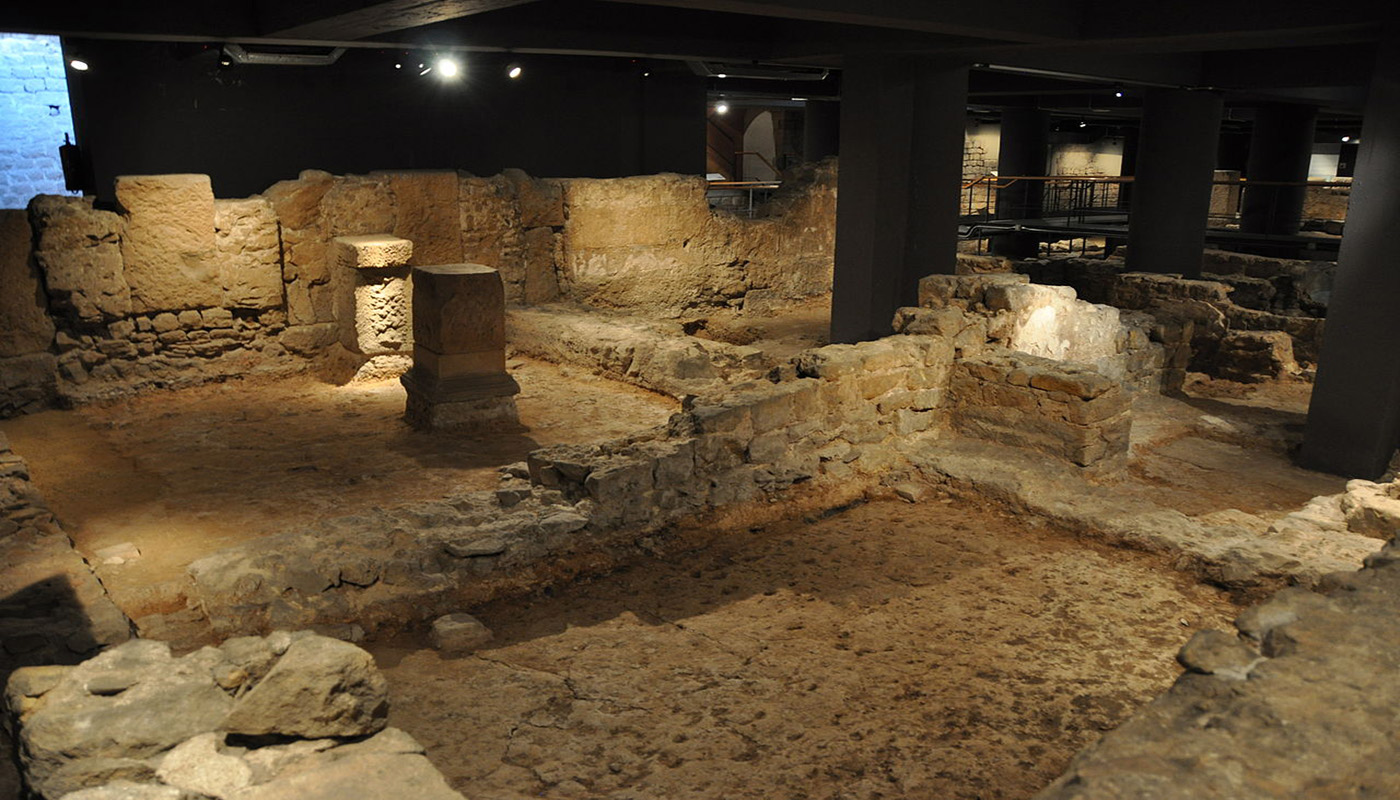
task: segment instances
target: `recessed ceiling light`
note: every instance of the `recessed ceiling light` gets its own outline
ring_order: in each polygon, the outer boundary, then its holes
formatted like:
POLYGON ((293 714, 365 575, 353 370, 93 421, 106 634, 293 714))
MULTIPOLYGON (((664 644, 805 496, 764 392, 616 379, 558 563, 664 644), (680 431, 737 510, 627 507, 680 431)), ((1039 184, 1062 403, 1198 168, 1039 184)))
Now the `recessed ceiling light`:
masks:
POLYGON ((517 63, 512 63, 507 68, 507 76, 511 79, 517 79, 521 77, 523 73, 523 68, 517 63))
POLYGON ((71 68, 77 71, 85 71, 89 70, 89 64, 81 59, 75 58, 70 60, 69 65, 71 68))

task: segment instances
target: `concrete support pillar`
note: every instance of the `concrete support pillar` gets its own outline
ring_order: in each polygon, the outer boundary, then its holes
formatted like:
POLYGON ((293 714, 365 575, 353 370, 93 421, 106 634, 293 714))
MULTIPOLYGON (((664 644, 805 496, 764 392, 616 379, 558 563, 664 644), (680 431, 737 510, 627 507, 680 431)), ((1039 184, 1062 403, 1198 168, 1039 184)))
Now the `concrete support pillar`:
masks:
POLYGON ((841 107, 838 101, 814 101, 807 101, 804 108, 803 125, 803 159, 808 162, 816 162, 828 156, 835 155, 839 152, 841 107))
POLYGON ((890 334, 895 308, 917 304, 917 281, 926 274, 955 272, 958 211, 967 98, 967 66, 938 60, 881 56, 850 57, 843 74, 841 114, 841 161, 831 325, 832 342, 857 342, 890 334))
POLYGON ((1303 182, 1307 180, 1316 124, 1316 109, 1310 106, 1281 104, 1270 104, 1258 108, 1255 118, 1245 176, 1248 182, 1244 191, 1241 214, 1241 231, 1248 233, 1291 235, 1298 233, 1306 195, 1306 186, 1279 186, 1255 185, 1255 182, 1303 182))
POLYGON ((1400 39, 1383 38, 1371 82, 1347 218, 1310 407, 1301 459, 1306 467, 1353 477, 1374 478, 1382 473, 1400 441, 1400 349, 1394 345, 1400 338, 1400 272, 1395 266, 1393 229, 1400 216, 1400 39))
POLYGON ((405 420, 418 430, 512 428, 518 423, 514 396, 520 388, 505 370, 504 287, 496 269, 474 264, 413 267, 413 366, 401 379, 407 393, 405 420))
MULTIPOLYGON (((998 167, 999 182, 1008 177, 1045 175, 1049 145, 1050 117, 1048 112, 1035 108, 1011 108, 1002 110, 998 167)), ((1042 217, 1044 183, 1037 181, 1017 181, 996 191, 996 217, 1000 219, 1033 219, 1042 217)), ((1015 233, 991 238, 991 254, 1012 258, 1033 258, 1038 255, 1040 238, 1038 234, 1015 233)))
POLYGON ((1146 93, 1132 199, 1128 263, 1129 270, 1160 273, 1180 273, 1188 277, 1199 277, 1210 201, 1222 107, 1221 97, 1214 92, 1158 89, 1146 93))

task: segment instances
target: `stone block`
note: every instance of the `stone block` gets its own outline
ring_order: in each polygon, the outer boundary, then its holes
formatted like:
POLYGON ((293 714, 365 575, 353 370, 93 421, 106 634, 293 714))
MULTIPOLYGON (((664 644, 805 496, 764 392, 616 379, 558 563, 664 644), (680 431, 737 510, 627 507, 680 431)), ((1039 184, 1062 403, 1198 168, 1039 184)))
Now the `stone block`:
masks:
POLYGON ((409 395, 405 418, 416 427, 474 427, 473 417, 479 417, 482 424, 500 425, 514 422, 516 410, 513 398, 520 388, 505 370, 504 297, 503 285, 498 271, 481 265, 457 264, 413 268, 413 367, 401 380, 409 395))
POLYGON ((281 249, 277 219, 271 205, 260 197, 241 200, 215 200, 215 223, 220 281, 224 299, 221 305, 228 308, 261 309, 283 306, 283 275, 281 249))
POLYGON ((127 316, 132 310, 131 296, 124 272, 121 245, 121 218, 112 212, 93 210, 92 199, 41 195, 32 200, 29 207, 30 222, 36 235, 35 260, 42 271, 50 299, 57 310, 70 313, 82 322, 97 322, 127 316))
POLYGON ((0 296, 0 358, 17 356, 47 350, 54 338, 55 329, 47 309, 47 303, 39 276, 31 260, 32 236, 26 212, 22 210, 0 210, 0 285, 6 288, 0 296))
POLYGON ((281 225, 288 229, 303 229, 319 226, 321 219, 321 203, 326 193, 334 186, 335 178, 330 173, 317 170, 307 170, 302 172, 296 180, 280 181, 261 194, 272 206, 281 225))
POLYGON ((508 169, 502 172, 502 177, 511 182, 514 186, 519 212, 520 225, 525 228, 544 227, 562 227, 565 223, 563 185, 558 180, 536 179, 517 169, 508 169))
POLYGON ((337 177, 321 199, 321 211, 325 234, 331 236, 361 235, 396 230, 397 212, 394 195, 383 175, 359 176, 337 177))
POLYGON ((454 613, 445 615, 434 620, 431 631, 431 641, 434 647, 440 651, 452 655, 464 655, 476 651, 493 639, 493 632, 474 617, 465 613, 454 613))
POLYGON ((413 242, 407 239, 385 234, 368 234, 364 235, 337 237, 333 239, 339 264, 352 269, 371 269, 401 267, 409 264, 413 254, 413 242))
POLYGON ((413 266, 460 263, 463 257, 459 204, 459 176, 455 171, 439 170, 417 170, 413 171, 375 172, 370 176, 386 178, 395 203, 396 225, 380 230, 392 230, 395 235, 414 242, 414 251, 409 263, 413 266))
POLYGON ((541 227, 525 230, 522 240, 522 253, 524 270, 523 301, 528 304, 537 304, 553 302, 560 299, 560 289, 557 270, 560 235, 549 228, 541 227))
POLYGON ((123 210, 124 221, 121 248, 125 277, 131 289, 132 307, 139 312, 147 312, 217 306, 221 300, 215 230, 213 194, 208 175, 153 175, 149 176, 117 176, 115 183, 116 198, 123 210))

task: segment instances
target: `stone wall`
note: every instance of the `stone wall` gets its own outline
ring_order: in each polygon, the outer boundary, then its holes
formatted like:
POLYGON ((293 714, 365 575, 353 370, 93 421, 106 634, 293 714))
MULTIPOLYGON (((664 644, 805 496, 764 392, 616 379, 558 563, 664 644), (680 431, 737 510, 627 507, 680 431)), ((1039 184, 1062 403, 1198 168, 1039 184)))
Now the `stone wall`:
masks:
POLYGON ((952 427, 965 435, 1034 450, 1084 466, 1114 464, 1127 454, 1132 420, 1129 395, 1118 384, 1091 370, 1032 356, 1014 354, 961 360, 954 373, 950 392, 957 400, 952 412, 952 427))
POLYGON ((940 335, 955 343, 957 359, 949 393, 952 427, 965 435, 1028 448, 1086 467, 1113 464, 1127 453, 1131 416, 1128 393, 1134 389, 1159 390, 1164 348, 1150 341, 1145 319, 1122 319, 1117 309, 1076 300, 1073 288, 1031 285, 1024 274, 994 274, 926 277, 920 282, 920 307, 901 309, 895 320, 896 330, 906 333, 940 335))
POLYGON ((810 488, 833 506, 899 474, 895 444, 945 428, 945 396, 952 365, 952 343, 939 337, 910 335, 856 345, 836 345, 808 351, 763 379, 737 383, 724 374, 726 354, 717 353, 716 378, 691 384, 684 410, 664 426, 626 439, 587 445, 563 445, 535 450, 528 462, 504 468, 499 491, 470 493, 326 522, 211 555, 190 565, 193 595, 219 635, 310 625, 358 624, 371 631, 408 625, 510 592, 525 590, 607 561, 610 553, 631 552, 669 524, 745 504, 767 509, 769 502, 810 488))
POLYGON ((92 199, 39 195, 24 214, 0 216, 0 270, 15 291, 0 302, 0 413, 7 416, 49 406, 257 372, 281 373, 307 368, 306 358, 328 356, 349 375, 370 356, 340 344, 358 321, 341 319, 346 313, 337 238, 383 234, 412 242, 410 265, 480 263, 501 270, 508 303, 582 302, 674 316, 691 307, 713 304, 754 308, 829 291, 834 247, 835 165, 832 160, 806 169, 751 220, 708 209, 702 179, 667 175, 609 180, 541 180, 512 169, 487 179, 446 171, 377 172, 343 177, 312 170, 248 199, 217 201, 203 175, 126 176, 116 182, 117 209, 94 208, 92 199))
POLYGON ((608 180, 572 180, 564 182, 565 225, 559 247, 561 291, 570 299, 598 305, 674 312, 688 308, 716 305, 742 307, 781 298, 805 297, 830 291, 834 253, 836 180, 834 159, 810 166, 788 183, 753 220, 708 209, 705 181, 701 177, 670 175, 608 180))
POLYGON ((1117 257, 1105 260, 1061 259, 1019 262, 1015 267, 1037 284, 1071 286, 1082 298, 1146 315, 1152 320, 1150 336, 1167 347, 1170 372, 1165 385, 1177 385, 1187 369, 1216 375, 1222 342, 1232 332, 1286 333, 1300 370, 1316 364, 1325 325, 1324 317, 1336 265, 1331 263, 1277 259, 1208 249, 1203 255, 1204 278, 1195 281, 1175 275, 1124 272, 1125 263, 1117 257))
POLYGON ((22 209, 35 194, 65 192, 65 182, 58 149, 73 129, 66 74, 59 38, 55 36, 0 33, 0 123, 0 209, 22 209))

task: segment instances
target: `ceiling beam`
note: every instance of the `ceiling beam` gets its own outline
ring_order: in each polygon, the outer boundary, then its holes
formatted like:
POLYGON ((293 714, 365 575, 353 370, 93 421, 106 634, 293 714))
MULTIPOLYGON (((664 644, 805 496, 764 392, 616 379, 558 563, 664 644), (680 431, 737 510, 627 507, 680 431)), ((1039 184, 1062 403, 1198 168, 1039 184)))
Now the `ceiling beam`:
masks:
POLYGON ((1012 0, 982 0, 976 3, 960 0, 812 0, 609 0, 613 1, 853 25, 869 26, 1015 42, 1036 42, 1070 40, 1079 36, 1083 0, 1041 0, 1029 3, 1012 0))
POLYGON ((263 36, 279 38, 342 40, 355 40, 447 21, 528 3, 535 0, 390 0, 379 2, 368 0, 259 0, 259 15, 263 36))

